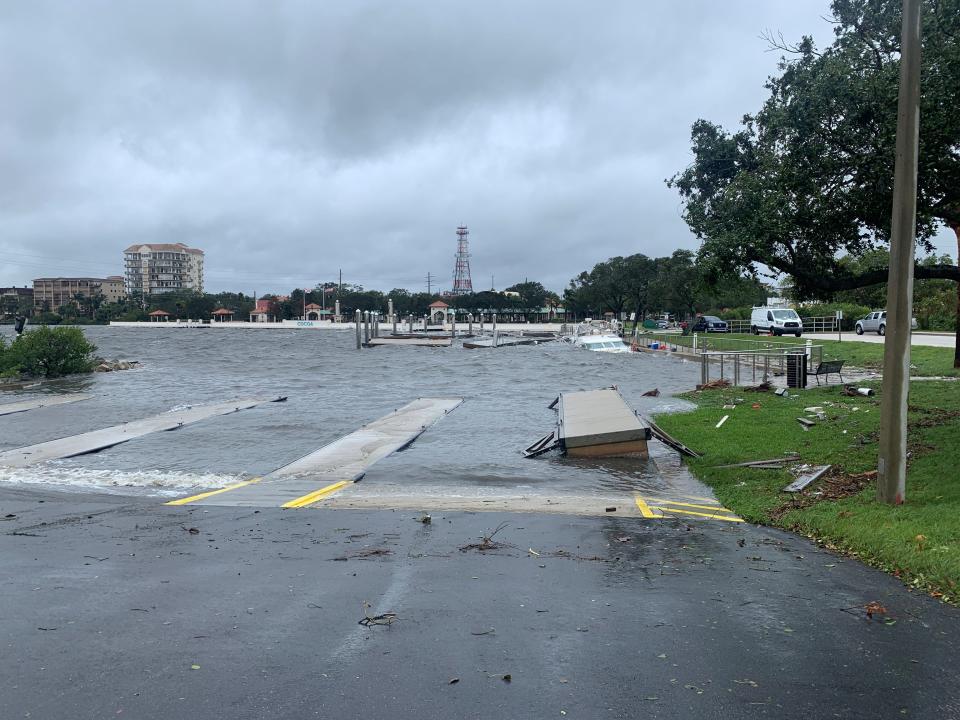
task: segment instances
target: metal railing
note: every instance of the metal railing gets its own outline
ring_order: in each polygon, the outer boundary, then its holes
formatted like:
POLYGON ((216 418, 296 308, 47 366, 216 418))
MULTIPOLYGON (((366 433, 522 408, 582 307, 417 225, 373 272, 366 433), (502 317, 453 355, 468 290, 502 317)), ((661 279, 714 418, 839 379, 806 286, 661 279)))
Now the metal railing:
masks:
POLYGON ((808 353, 811 363, 821 363, 824 358, 824 349, 822 345, 814 345, 811 340, 756 340, 730 337, 723 334, 700 334, 684 335, 677 333, 652 332, 635 336, 638 343, 648 345, 652 342, 656 342, 673 350, 698 355, 707 352, 743 353, 752 352, 786 353, 802 350, 808 353))
POLYGON ((701 384, 705 385, 713 380, 728 380, 733 386, 740 385, 749 375, 749 381, 753 384, 769 381, 772 373, 776 375, 784 375, 787 371, 787 358, 791 355, 804 355, 807 348, 802 346, 796 346, 792 350, 756 351, 712 351, 701 353, 701 384), (719 368, 719 376, 711 377, 711 365, 719 368))

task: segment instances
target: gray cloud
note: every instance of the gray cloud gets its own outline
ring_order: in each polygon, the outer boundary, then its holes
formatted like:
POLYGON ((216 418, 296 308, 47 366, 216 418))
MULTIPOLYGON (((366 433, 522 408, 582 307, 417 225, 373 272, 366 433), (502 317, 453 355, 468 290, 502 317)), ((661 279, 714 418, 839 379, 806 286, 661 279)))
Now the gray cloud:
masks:
POLYGON ((689 161, 688 126, 701 115, 731 125, 762 102, 764 80, 778 60, 758 36, 769 27, 792 39, 808 32, 828 41, 827 2, 678 2, 666 8, 628 0, 599 3, 542 1, 520 2, 181 2, 6 3, 0 6, 0 83, 5 95, 0 124, 0 285, 23 284, 43 274, 107 274, 121 271, 123 247, 133 242, 186 241, 207 251, 208 288, 279 291, 336 277, 370 287, 419 289, 428 270, 449 285, 457 223, 470 225, 475 286, 507 285, 529 276, 559 290, 574 273, 612 255, 642 251, 653 255, 696 245, 679 216, 677 196, 661 182, 689 161))

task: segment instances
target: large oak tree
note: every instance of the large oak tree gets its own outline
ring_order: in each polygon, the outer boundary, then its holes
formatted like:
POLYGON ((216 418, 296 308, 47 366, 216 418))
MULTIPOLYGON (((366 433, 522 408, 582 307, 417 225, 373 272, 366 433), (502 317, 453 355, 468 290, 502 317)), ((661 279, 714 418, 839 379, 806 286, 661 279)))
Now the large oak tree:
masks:
MULTIPOLYGON (((857 263, 841 262, 843 255, 858 257, 889 244, 899 72, 900 0, 833 0, 834 42, 821 52, 808 37, 793 47, 777 43, 786 53, 777 76, 768 80, 769 98, 759 112, 745 117, 741 128, 732 134, 705 120, 697 120, 692 131, 694 162, 667 182, 682 194, 685 220, 702 241, 698 259, 718 272, 743 271, 756 272, 764 267, 790 275, 800 298, 828 298, 839 291, 886 282, 887 268, 857 269, 857 263)), ((960 254, 960 32, 960 0, 924 0, 922 8, 922 57, 917 241, 922 250, 931 251, 930 239, 943 224, 956 232, 960 254)), ((957 281, 956 367, 960 367, 960 267, 940 261, 917 264, 914 277, 957 281)))

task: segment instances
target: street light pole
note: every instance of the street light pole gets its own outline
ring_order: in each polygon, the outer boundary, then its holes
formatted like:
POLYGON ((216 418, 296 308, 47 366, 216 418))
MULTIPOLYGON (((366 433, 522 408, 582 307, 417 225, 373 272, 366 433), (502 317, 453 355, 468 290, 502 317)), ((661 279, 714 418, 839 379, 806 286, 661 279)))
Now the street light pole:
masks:
POLYGON ((919 118, 920 57, 920 0, 903 0, 900 79, 896 141, 896 150, 887 299, 886 332, 884 354, 877 489, 878 500, 899 506, 905 499, 906 458, 910 355, 916 214, 919 118))

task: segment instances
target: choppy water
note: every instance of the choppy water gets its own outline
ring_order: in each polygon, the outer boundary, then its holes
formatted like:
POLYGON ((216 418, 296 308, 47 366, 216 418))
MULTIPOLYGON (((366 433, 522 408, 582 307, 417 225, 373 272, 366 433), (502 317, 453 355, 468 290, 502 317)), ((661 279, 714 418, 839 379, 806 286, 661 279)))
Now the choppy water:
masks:
POLYGON ((563 486, 613 491, 636 489, 656 472, 652 465, 634 460, 574 460, 549 456, 526 461, 519 451, 554 427, 555 413, 546 407, 560 391, 618 385, 628 402, 643 413, 687 407, 669 394, 691 389, 699 373, 696 365, 665 355, 591 353, 560 343, 486 350, 397 347, 356 351, 352 331, 151 329, 94 327, 83 329, 103 357, 141 360, 142 369, 57 381, 30 392, 0 391, 0 404, 45 393, 84 392, 94 395, 92 400, 0 417, 0 450, 37 443, 152 415, 178 406, 253 396, 287 395, 290 400, 200 422, 172 433, 158 433, 94 454, 21 470, 0 470, 0 482, 51 483, 164 494, 225 484, 240 476, 260 475, 291 461, 420 396, 463 396, 466 402, 422 436, 411 448, 385 459, 371 469, 363 482, 520 487, 533 490, 563 486), (640 396, 655 386, 664 394, 657 399, 640 396))

